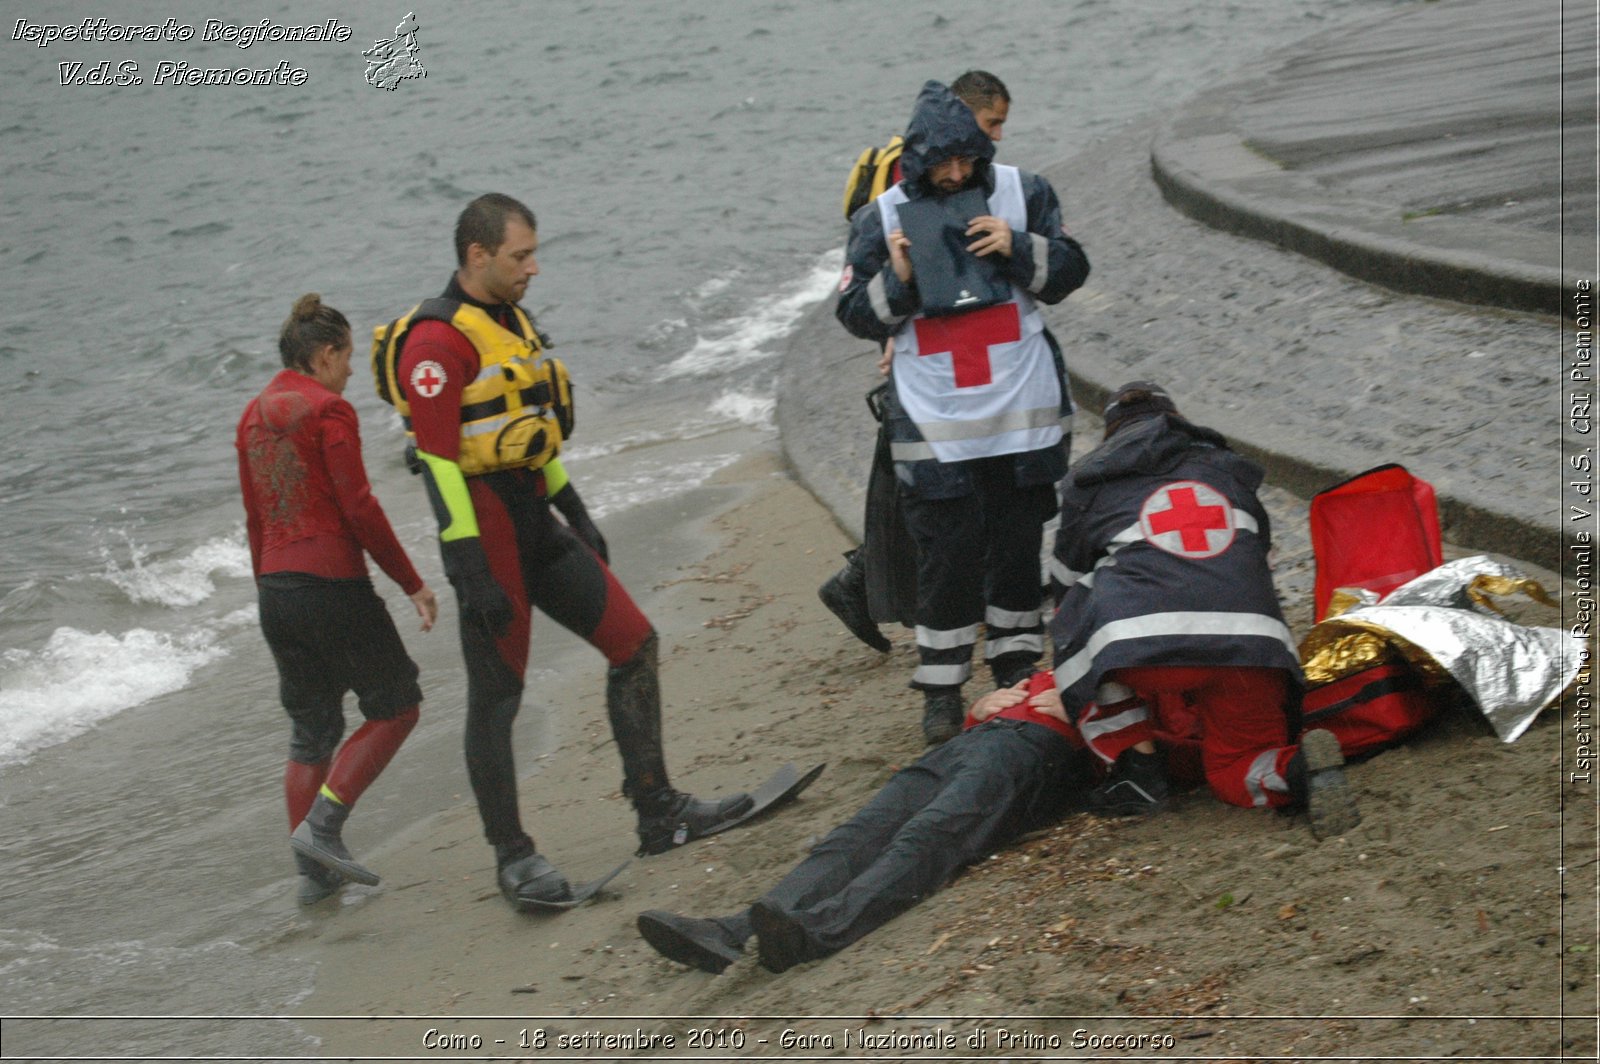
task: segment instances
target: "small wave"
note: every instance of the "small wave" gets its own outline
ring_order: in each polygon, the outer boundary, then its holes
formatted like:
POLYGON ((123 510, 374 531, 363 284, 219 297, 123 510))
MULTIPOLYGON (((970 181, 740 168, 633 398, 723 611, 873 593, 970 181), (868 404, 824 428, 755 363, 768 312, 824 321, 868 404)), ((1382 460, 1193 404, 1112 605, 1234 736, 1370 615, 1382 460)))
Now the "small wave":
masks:
POLYGON ((774 344, 793 329, 802 312, 826 296, 835 283, 842 265, 842 249, 824 254, 791 291, 756 305, 749 314, 728 321, 722 334, 714 337, 701 336, 690 351, 670 363, 662 372, 662 379, 691 376, 711 376, 775 356, 774 344))
POLYGON ((660 321, 649 327, 642 335, 639 341, 640 349, 651 352, 666 352, 676 349, 680 346, 680 335, 690 327, 686 318, 679 317, 660 321))
POLYGON ((765 429, 773 427, 774 396, 747 389, 729 389, 711 402, 702 416, 688 418, 670 427, 630 432, 609 437, 600 442, 564 446, 562 455, 569 465, 666 444, 679 444, 719 434, 728 430, 730 422, 765 429))
MULTIPOLYGON (((190 1051, 203 1050, 206 1056, 181 1059, 248 1059, 234 1054, 266 1039, 297 1048, 314 1049, 314 1040, 284 1019, 251 1023, 241 1017, 225 1024, 205 1024, 175 1014, 277 1013, 303 999, 308 976, 303 966, 284 960, 268 959, 248 946, 225 938, 192 944, 173 944, 151 939, 118 939, 69 942, 34 931, 0 927, 0 977, 6 985, 8 1012, 68 1016, 81 1001, 116 1002, 115 1011, 139 1016, 141 1021, 119 1032, 118 1051, 125 1054, 168 1053, 179 1043, 190 1051)), ((65 1023, 51 1027, 51 1050, 81 1049, 98 1058, 90 1043, 105 1026, 65 1023)))
POLYGON ((168 231, 168 236, 179 238, 186 238, 210 236, 227 232, 233 227, 229 224, 222 222, 210 222, 190 227, 175 228, 168 231))
POLYGON ((226 655, 212 631, 198 630, 176 635, 135 628, 119 636, 104 632, 91 633, 62 626, 38 651, 9 650, 0 655, 0 764, 19 762, 40 749, 68 740, 117 713, 183 688, 195 670, 226 655))
POLYGON ((563 448, 562 457, 570 464, 576 464, 588 459, 602 458, 632 450, 689 441, 715 435, 728 429, 728 415, 717 414, 713 416, 687 420, 673 427, 659 430, 634 432, 613 437, 599 443, 587 444, 563 448))
POLYGON ((257 604, 254 603, 234 610, 223 616, 217 623, 220 630, 227 631, 243 627, 253 627, 259 624, 259 610, 257 604))
POLYGON ((691 297, 697 301, 707 300, 721 293, 729 288, 733 279, 732 273, 711 277, 696 288, 691 297))
POLYGON ((101 550, 106 565, 101 577, 118 588, 134 603, 151 603, 174 608, 193 606, 209 598, 216 591, 212 575, 219 572, 228 577, 246 578, 252 575, 248 550, 241 533, 215 538, 200 545, 184 557, 152 562, 148 560, 148 551, 123 533, 130 554, 126 567, 105 548, 101 550))
POLYGON ((741 456, 735 453, 709 456, 695 461, 677 461, 641 462, 624 478, 606 480, 592 496, 585 490, 585 497, 591 516, 597 519, 655 501, 684 493, 703 484, 718 472, 735 462, 741 456))
POLYGON ((735 390, 723 393, 711 404, 711 413, 758 428, 772 428, 775 405, 775 396, 735 390))

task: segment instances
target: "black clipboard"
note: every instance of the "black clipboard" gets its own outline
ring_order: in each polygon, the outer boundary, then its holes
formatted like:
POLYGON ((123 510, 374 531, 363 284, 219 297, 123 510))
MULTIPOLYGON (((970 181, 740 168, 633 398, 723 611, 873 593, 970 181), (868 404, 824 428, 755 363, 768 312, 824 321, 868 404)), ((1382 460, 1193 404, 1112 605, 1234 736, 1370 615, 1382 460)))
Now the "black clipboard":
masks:
POLYGON ((965 249, 973 238, 965 235, 972 218, 990 213, 986 198, 980 189, 972 188, 948 196, 919 198, 901 203, 897 209, 899 225, 911 244, 908 252, 924 313, 930 316, 951 315, 1002 303, 1011 299, 1011 284, 1002 276, 995 256, 976 256, 965 249))

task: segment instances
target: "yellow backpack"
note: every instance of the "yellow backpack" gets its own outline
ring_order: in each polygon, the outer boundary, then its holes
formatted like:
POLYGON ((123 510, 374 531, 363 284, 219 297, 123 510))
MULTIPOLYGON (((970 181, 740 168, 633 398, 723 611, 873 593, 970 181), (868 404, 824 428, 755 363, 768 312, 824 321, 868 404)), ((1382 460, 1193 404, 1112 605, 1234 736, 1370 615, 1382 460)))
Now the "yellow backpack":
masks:
POLYGON ((903 138, 895 135, 884 148, 867 148, 859 156, 848 177, 843 199, 844 214, 848 220, 861 207, 886 191, 894 182, 895 167, 903 151, 903 138))

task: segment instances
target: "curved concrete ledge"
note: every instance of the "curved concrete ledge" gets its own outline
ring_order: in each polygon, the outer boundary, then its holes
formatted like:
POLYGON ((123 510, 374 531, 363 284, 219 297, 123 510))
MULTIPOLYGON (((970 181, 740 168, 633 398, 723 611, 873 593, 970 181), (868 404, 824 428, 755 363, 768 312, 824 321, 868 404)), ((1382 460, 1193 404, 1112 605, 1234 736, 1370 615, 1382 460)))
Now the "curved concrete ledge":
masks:
POLYGON ((1246 80, 1208 90, 1157 125, 1148 161, 1167 202, 1204 224, 1294 251, 1362 279, 1397 291, 1519 311, 1571 316, 1577 275, 1593 267, 1572 257, 1593 250, 1595 124, 1592 86, 1595 73, 1593 9, 1507 0, 1458 0, 1403 8, 1305 39, 1246 80))
POLYGON ((1560 238, 1486 222, 1435 215, 1408 219, 1394 206, 1343 196, 1279 166, 1251 149, 1228 120, 1229 110, 1243 89, 1237 86, 1211 93, 1161 126, 1150 152, 1151 172, 1166 201, 1183 213, 1211 227, 1266 242, 1318 260, 1352 276, 1402 292, 1556 316, 1573 311, 1576 280, 1550 264, 1560 260, 1560 238))
POLYGON ((880 380, 876 371, 877 349, 847 334, 833 316, 833 295, 806 313, 789 338, 781 360, 777 392, 776 417, 785 459, 802 485, 831 511, 841 527, 858 543, 862 537, 865 491, 872 460, 876 427, 863 398, 880 380))

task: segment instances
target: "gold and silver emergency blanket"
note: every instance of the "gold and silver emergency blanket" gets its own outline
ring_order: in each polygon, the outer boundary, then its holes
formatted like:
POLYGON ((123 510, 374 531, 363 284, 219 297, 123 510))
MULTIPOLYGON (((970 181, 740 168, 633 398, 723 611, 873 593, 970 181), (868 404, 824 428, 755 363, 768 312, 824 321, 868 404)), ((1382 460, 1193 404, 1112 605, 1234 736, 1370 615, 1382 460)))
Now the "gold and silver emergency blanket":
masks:
POLYGON ((1314 627, 1299 647, 1307 682, 1314 685, 1342 678, 1398 653, 1433 684, 1452 679, 1473 700, 1503 742, 1515 742, 1543 709, 1555 702, 1574 681, 1589 650, 1583 639, 1562 629, 1517 624, 1503 617, 1491 597, 1521 594, 1548 606, 1557 605, 1539 584, 1508 565, 1481 555, 1448 562, 1397 588, 1382 599, 1363 589, 1340 588, 1331 601, 1329 617, 1314 627))

